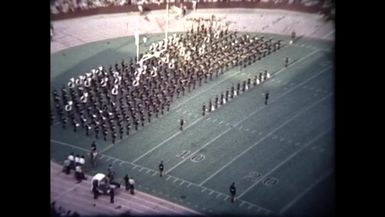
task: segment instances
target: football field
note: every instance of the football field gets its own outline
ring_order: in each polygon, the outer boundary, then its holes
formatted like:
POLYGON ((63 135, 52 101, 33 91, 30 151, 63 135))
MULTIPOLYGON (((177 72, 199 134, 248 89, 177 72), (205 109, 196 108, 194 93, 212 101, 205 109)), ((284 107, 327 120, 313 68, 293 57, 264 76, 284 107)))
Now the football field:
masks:
MULTIPOLYGON (((285 47, 246 67, 235 67, 210 81, 178 98, 172 103, 169 111, 147 123, 137 131, 133 130, 129 136, 125 135, 114 144, 86 135, 84 129, 74 133, 71 128, 64 129, 56 118, 51 128, 51 159, 61 164, 70 152, 83 155, 88 154, 92 141, 96 142, 100 155, 95 169, 86 166, 86 173, 91 175, 100 172, 106 173, 109 163, 113 166, 119 181, 127 174, 135 179, 137 189, 188 207, 204 214, 253 215, 312 216, 330 216, 334 211, 334 70, 334 42, 303 38, 290 45, 286 36, 264 34, 265 36, 283 40, 285 47), (234 85, 253 77, 266 69, 272 76, 260 85, 250 87, 244 92, 212 111, 202 115, 202 105, 212 101, 234 85), (229 188, 234 181, 237 191, 235 204, 230 202, 229 188), (164 163, 166 175, 159 177, 158 166, 162 159, 164 163), (180 130, 179 122, 182 117, 185 121, 184 129, 180 130), (290 64, 285 68, 285 57, 290 57, 290 64), (268 105, 265 105, 265 92, 269 93, 268 105)), ((68 49, 51 55, 51 88, 59 88, 66 85, 70 78, 83 74, 100 65, 107 67, 129 57, 134 57, 136 53, 133 37, 96 42, 68 49)), ((159 40, 163 35, 149 35, 149 43, 159 40)))

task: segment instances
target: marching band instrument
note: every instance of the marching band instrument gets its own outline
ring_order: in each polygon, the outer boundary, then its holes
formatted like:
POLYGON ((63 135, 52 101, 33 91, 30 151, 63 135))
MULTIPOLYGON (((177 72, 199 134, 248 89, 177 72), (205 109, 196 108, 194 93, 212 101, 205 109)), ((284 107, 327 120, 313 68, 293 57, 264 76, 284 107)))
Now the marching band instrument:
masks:
POLYGON ((68 81, 67 86, 70 88, 74 88, 75 86, 75 82, 74 84, 75 80, 74 78, 71 78, 69 82, 68 81))
POLYGON ((107 85, 108 78, 106 77, 102 79, 100 83, 102 87, 106 87, 107 85))
POLYGON ((91 78, 87 78, 87 80, 85 80, 84 85, 86 87, 90 87, 91 83, 91 78))
POLYGON ((118 85, 114 85, 113 90, 112 88, 111 92, 113 95, 118 95, 118 85))
POLYGON ((72 109, 73 102, 72 101, 68 101, 65 107, 66 112, 67 111, 71 111, 72 109))
POLYGON ((82 103, 86 103, 87 101, 88 94, 86 91, 80 98, 80 99, 82 103))

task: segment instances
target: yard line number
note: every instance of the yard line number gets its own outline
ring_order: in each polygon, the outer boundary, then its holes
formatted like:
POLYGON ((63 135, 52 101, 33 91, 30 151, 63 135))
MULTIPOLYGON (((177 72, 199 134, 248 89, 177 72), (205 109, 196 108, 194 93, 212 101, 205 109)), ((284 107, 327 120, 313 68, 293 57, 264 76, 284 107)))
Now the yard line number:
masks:
POLYGON ((189 158, 191 162, 196 163, 198 163, 204 160, 205 159, 205 155, 197 153, 198 154, 189 154, 192 152, 189 150, 183 150, 183 151, 177 154, 176 157, 182 159, 184 159, 189 158))
MULTIPOLYGON (((247 175, 242 178, 252 182, 256 182, 257 181, 263 177, 263 174, 259 172, 255 171, 250 171, 247 175)), ((265 177, 261 182, 266 186, 270 187, 271 186, 275 185, 280 181, 277 178, 273 177, 265 177)))

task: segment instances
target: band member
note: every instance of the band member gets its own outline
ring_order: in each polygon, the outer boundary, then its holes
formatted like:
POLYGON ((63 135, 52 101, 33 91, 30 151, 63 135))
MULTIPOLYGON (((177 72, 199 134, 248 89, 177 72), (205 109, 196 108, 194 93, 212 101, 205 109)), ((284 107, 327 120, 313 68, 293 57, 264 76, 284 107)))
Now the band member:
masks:
POLYGON ((214 110, 214 109, 210 98, 209 102, 208 111, 210 112, 214 110))
POLYGON ((161 161, 159 165, 159 169, 160 177, 164 176, 163 175, 164 167, 163 161, 161 161))
POLYGON ((265 95, 265 105, 269 104, 268 103, 269 96, 269 92, 266 92, 265 95))
POLYGON ((182 117, 180 120, 180 129, 182 132, 183 129, 184 121, 182 117))
POLYGON ((206 109, 206 105, 204 104, 203 103, 202 110, 202 115, 205 116, 206 109))
POLYGON ((293 30, 291 34, 291 37, 290 44, 294 43, 294 42, 296 38, 296 34, 294 30, 293 30))
POLYGON ((231 197, 231 202, 233 203, 235 200, 236 190, 235 183, 233 182, 229 189, 229 190, 231 197))

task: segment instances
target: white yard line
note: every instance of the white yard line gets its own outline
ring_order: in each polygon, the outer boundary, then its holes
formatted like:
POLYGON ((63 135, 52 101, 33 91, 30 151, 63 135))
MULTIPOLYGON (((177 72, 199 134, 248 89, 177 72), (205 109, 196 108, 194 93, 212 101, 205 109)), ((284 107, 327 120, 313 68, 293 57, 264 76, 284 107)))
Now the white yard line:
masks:
POLYGON ((52 142, 64 145, 77 149, 87 152, 89 151, 89 150, 82 148, 78 146, 74 145, 59 141, 52 139, 51 138, 51 142, 52 142))

